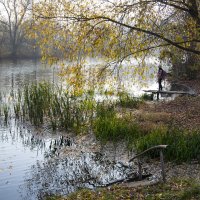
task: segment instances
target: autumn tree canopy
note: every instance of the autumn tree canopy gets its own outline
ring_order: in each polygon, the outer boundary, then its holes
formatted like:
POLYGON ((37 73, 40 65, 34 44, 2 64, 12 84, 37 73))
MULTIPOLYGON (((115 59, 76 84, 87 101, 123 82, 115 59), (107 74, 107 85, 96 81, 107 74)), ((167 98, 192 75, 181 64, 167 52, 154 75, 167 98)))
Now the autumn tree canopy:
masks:
MULTIPOLYGON (((50 0, 46 0, 35 5, 34 10, 35 27, 30 35, 36 38, 42 50, 43 58, 48 59, 52 62, 58 58, 63 58, 69 60, 83 61, 88 56, 99 56, 103 57, 107 64, 105 68, 111 66, 110 63, 114 63, 119 66, 118 64, 133 57, 143 63, 145 56, 157 56, 162 58, 171 57, 175 52, 179 52, 181 59, 194 57, 198 59, 200 54, 200 2, 196 0, 106 0, 50 0)), ((141 66, 146 67, 144 63, 141 66)))

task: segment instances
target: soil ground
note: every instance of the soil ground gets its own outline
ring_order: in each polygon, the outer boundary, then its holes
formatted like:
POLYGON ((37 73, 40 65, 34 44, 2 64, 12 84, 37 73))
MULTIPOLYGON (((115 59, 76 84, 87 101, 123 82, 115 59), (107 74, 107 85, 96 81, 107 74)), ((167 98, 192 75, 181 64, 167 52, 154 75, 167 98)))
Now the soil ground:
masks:
POLYGON ((188 86, 196 92, 197 96, 180 96, 176 98, 172 101, 168 101, 162 100, 158 102, 154 103, 150 103, 144 106, 141 106, 141 111, 146 114, 150 113, 154 115, 154 117, 157 117, 157 123, 166 123, 168 122, 175 126, 180 127, 187 129, 199 129, 200 127, 200 80, 194 80, 196 81, 191 81, 179 82, 182 84, 186 84, 184 85, 188 86))

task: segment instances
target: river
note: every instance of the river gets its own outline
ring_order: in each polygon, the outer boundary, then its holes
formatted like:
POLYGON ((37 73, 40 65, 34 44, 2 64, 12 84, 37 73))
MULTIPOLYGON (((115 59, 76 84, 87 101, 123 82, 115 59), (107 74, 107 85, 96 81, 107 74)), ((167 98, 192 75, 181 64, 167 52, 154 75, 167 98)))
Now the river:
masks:
MULTIPOLYGON (((106 185, 115 181, 126 178, 131 174, 136 171, 135 167, 126 162, 128 159, 128 155, 124 154, 125 148, 111 147, 111 145, 107 148, 102 149, 102 146, 90 135, 82 138, 76 137, 75 139, 72 135, 60 132, 55 133, 48 129, 48 127, 34 128, 28 122, 22 123, 11 117, 6 125, 2 116, 0 116, 0 200, 20 200, 25 199, 34 200, 41 199, 46 194, 61 194, 66 195, 80 188, 94 188, 98 186, 106 185)), ((15 62, 9 61, 5 61, 0 64, 0 88, 2 96, 1 99, 6 100, 9 104, 9 99, 12 98, 12 93, 27 83, 44 81, 45 80, 54 83, 58 83, 60 78, 56 75, 57 67, 47 67, 39 62, 27 60, 15 62)))

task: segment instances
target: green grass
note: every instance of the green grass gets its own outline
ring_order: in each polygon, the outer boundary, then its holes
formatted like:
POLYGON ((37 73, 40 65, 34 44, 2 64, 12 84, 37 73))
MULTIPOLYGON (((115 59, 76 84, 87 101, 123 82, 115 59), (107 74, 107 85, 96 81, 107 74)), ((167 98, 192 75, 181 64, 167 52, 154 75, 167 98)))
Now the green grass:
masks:
POLYGON ((148 94, 144 93, 140 98, 145 101, 148 100, 153 100, 153 96, 150 94, 148 94))
POLYGON ((119 100, 117 101, 117 105, 122 106, 120 107, 131 108, 138 108, 141 103, 143 102, 141 98, 134 97, 126 93, 120 93, 119 96, 119 100))
MULTIPOLYGON (((94 132, 97 138, 104 143, 108 141, 117 142, 122 141, 126 141, 128 148, 133 148, 139 153, 149 148, 154 146, 163 144, 168 145, 167 149, 164 151, 165 159, 169 161, 180 162, 187 162, 195 159, 200 161, 200 131, 198 130, 189 132, 184 130, 166 127, 166 126, 162 127, 162 126, 152 129, 147 132, 134 121, 131 116, 124 116, 122 117, 118 116, 113 106, 107 107, 101 105, 97 110, 97 116, 94 123, 94 132)), ((153 158, 159 157, 159 152, 157 149, 146 154, 153 158)))
MULTIPOLYGON (((141 137, 137 140, 136 147, 136 149, 140 152, 145 150, 153 146, 161 144, 165 144, 169 146, 167 148, 165 151, 165 158, 170 161, 181 162, 185 162, 193 160, 193 159, 200 160, 200 131, 197 131, 189 132, 178 129, 173 129, 159 128, 161 129, 156 129, 151 131, 150 133, 145 136, 141 137)), ((158 156, 159 155, 157 151, 155 151, 148 154, 152 157, 158 156)))
MULTIPOLYGON (((70 96, 70 95, 60 88, 46 82, 41 83, 37 84, 26 85, 20 90, 15 94, 13 102, 13 108, 15 117, 22 120, 29 120, 34 126, 39 126, 46 123, 54 130, 59 129, 63 129, 67 131, 71 131, 72 130, 77 133, 86 129, 87 129, 92 122, 96 103, 93 98, 91 94, 85 95, 84 99, 77 97, 70 96)), ((8 105, 3 107, 5 119, 7 120, 8 116, 8 105)))
MULTIPOLYGON (((154 127, 147 131, 136 122, 131 115, 117 113, 116 109, 117 105, 113 102, 105 102, 97 103, 94 99, 93 94, 86 94, 82 97, 77 97, 71 96, 60 88, 45 82, 37 84, 27 85, 21 90, 14 94, 13 103, 13 109, 11 109, 10 105, 2 103, 0 112, 4 115, 5 122, 7 123, 12 110, 13 110, 16 118, 23 120, 30 120, 34 126, 39 126, 46 123, 54 130, 61 129, 68 131, 72 131, 78 134, 81 133, 88 133, 89 130, 93 130, 94 133, 99 140, 104 143, 110 141, 115 143, 119 141, 125 141, 128 148, 134 148, 139 153, 153 146, 163 144, 168 145, 164 155, 167 160, 178 162, 192 161, 193 159, 200 160, 200 132, 199 130, 191 132, 171 128, 154 128, 154 127)), ((131 99, 125 94, 121 94, 122 100, 125 96, 126 101, 121 100, 123 106, 131 105, 136 107, 142 102, 139 100, 131 99)), ((149 156, 154 157, 159 155, 157 151, 153 152, 150 152, 149 156)))
POLYGON ((102 104, 97 106, 97 115, 94 122, 94 127, 93 125, 94 132, 97 138, 104 143, 108 141, 117 142, 122 140, 126 141, 128 145, 130 145, 134 139, 138 137, 140 133, 139 132, 139 128, 137 124, 128 116, 123 116, 123 118, 117 116, 114 106, 110 106, 102 105, 102 104))

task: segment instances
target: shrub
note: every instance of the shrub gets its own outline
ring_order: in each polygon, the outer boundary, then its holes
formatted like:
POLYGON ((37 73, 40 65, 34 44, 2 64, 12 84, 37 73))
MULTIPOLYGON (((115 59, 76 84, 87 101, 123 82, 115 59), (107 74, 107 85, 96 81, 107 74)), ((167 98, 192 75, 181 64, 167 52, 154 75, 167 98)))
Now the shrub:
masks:
POLYGON ((153 95, 152 94, 148 94, 144 93, 145 94, 142 94, 140 98, 143 100, 148 101, 149 100, 153 100, 153 95))

